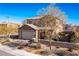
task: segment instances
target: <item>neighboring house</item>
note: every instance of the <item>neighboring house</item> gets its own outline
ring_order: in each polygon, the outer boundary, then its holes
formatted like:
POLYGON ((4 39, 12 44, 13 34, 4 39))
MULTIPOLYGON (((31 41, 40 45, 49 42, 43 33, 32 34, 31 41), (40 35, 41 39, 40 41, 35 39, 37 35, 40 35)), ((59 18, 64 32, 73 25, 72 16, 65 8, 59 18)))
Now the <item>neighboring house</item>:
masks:
POLYGON ((75 30, 79 32, 79 26, 75 25, 67 24, 65 26, 65 30, 69 31, 73 31, 74 26, 75 28, 77 29, 75 30))
POLYGON ((1 23, 0 24, 0 32, 1 36, 3 33, 3 35, 6 34, 4 35, 9 34, 13 34, 18 33, 17 27, 18 29, 20 26, 20 24, 8 22, 3 22, 1 23))
MULTIPOLYGON (((50 19, 48 18, 53 16, 43 15, 45 16, 40 16, 34 17, 30 19, 27 19, 23 22, 25 22, 23 26, 18 29, 19 37, 19 38, 24 39, 30 39, 34 38, 38 39, 42 34, 39 33, 43 33, 41 32, 46 29, 51 30, 51 28, 49 27, 45 28, 43 23, 40 24, 41 20, 43 20, 50 19)), ((58 19, 56 19, 57 23, 56 25, 58 26, 56 30, 56 33, 62 32, 64 28, 63 29, 63 24, 61 23, 62 21, 58 19)))
POLYGON ((73 26, 70 24, 66 24, 65 27, 65 31, 72 31, 73 26))

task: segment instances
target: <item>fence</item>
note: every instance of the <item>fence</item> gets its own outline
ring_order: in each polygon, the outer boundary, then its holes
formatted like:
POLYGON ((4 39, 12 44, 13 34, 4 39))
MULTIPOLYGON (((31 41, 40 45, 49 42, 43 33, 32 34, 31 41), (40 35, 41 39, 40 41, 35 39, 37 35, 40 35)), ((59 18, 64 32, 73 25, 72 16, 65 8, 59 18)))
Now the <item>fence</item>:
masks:
MULTIPOLYGON (((79 49, 79 43, 72 43, 64 42, 56 41, 52 41, 51 44, 51 46, 57 46, 65 48, 78 49, 79 49)), ((45 45, 49 44, 49 41, 45 40, 41 40, 39 41, 43 44, 47 44, 45 45)))

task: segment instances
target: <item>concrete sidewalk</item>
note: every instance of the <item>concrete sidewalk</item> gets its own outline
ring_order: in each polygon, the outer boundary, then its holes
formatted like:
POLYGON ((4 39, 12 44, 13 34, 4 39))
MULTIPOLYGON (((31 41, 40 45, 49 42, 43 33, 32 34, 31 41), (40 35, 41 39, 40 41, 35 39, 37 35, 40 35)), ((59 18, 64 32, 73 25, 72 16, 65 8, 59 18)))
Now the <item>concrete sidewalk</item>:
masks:
POLYGON ((8 53, 9 53, 15 56, 41 56, 39 55, 38 55, 24 51, 25 50, 13 49, 5 45, 1 45, 0 43, 0 50, 5 52, 8 53))

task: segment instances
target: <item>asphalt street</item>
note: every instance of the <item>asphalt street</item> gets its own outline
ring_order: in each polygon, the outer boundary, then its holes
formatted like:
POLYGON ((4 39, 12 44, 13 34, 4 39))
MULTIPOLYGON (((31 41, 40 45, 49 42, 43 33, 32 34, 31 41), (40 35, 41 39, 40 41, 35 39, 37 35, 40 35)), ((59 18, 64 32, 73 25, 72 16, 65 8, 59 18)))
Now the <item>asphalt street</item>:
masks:
POLYGON ((0 50, 0 56, 15 56, 11 54, 0 50))

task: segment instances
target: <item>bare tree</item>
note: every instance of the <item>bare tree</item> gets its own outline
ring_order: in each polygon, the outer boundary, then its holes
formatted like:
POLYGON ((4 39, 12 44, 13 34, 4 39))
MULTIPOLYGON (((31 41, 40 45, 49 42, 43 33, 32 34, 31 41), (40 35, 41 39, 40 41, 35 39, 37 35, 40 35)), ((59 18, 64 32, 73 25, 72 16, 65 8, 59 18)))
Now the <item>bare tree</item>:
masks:
POLYGON ((51 50, 51 43, 52 37, 53 39, 56 35, 58 33, 62 31, 63 31, 64 27, 65 22, 64 24, 64 22, 66 18, 65 14, 57 7, 55 5, 49 4, 47 7, 43 8, 40 10, 39 9, 38 15, 46 15, 45 18, 44 18, 41 20, 40 20, 39 24, 43 25, 42 24, 47 28, 50 27, 50 30, 46 29, 45 28, 46 37, 48 38, 50 45, 50 52, 51 50))
POLYGON ((37 15, 48 15, 48 14, 56 17, 60 19, 65 21, 66 18, 67 20, 67 17, 64 12, 62 12, 59 8, 54 5, 56 4, 50 4, 46 7, 41 9, 37 12, 37 15))

